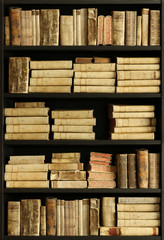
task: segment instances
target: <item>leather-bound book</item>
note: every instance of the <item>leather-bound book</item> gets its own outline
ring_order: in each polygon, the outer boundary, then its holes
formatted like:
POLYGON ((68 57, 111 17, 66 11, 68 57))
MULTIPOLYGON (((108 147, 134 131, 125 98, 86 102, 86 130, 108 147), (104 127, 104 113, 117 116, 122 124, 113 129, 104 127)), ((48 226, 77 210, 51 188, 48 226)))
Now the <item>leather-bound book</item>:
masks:
POLYGON ((5 16, 4 18, 5 26, 5 45, 10 45, 10 21, 9 16, 5 16))
POLYGON ((21 8, 10 8, 9 14, 11 26, 10 27, 11 45, 21 45, 21 8))
POLYGON ((95 8, 88 8, 88 45, 96 45, 97 41, 97 16, 98 12, 97 14, 97 9, 95 8))
POLYGON ((141 36, 142 40, 142 46, 148 46, 149 42, 149 9, 142 9, 142 32, 141 36))
POLYGON ((138 187, 141 188, 148 188, 148 150, 146 149, 139 149, 141 150, 137 150, 137 169, 138 177, 137 175, 138 179, 138 187))
POLYGON ((56 203, 56 198, 46 198, 46 221, 47 235, 50 235, 55 236, 56 234, 56 214, 57 210, 56 203))
POLYGON ((99 217, 100 205, 99 207, 100 203, 100 200, 96 198, 90 198, 90 235, 93 235, 98 236, 99 232, 99 217))
POLYGON ((113 11, 113 45, 125 45, 125 11, 113 11))
POLYGON ((160 10, 150 10, 150 46, 159 46, 160 44, 160 10))
POLYGON ((8 204, 8 236, 16 236, 20 235, 20 202, 14 201, 9 201, 8 204))
POLYGON ((61 46, 69 46, 73 45, 73 16, 63 15, 61 15, 60 18, 60 42, 61 46))
POLYGON ((127 159, 128 163, 127 161, 128 165, 128 187, 131 188, 136 188, 136 154, 128 154, 127 157, 128 157, 127 159))
POLYGON ((121 188, 128 188, 127 173, 127 154, 118 154, 116 155, 117 163, 117 179, 118 187, 121 188))
POLYGON ((126 37, 126 46, 135 46, 136 44, 136 32, 137 16, 137 12, 135 11, 126 11, 126 33, 125 31, 126 37))
POLYGON ((149 188, 159 188, 160 172, 160 154, 158 153, 150 153, 148 154, 149 162, 149 188))

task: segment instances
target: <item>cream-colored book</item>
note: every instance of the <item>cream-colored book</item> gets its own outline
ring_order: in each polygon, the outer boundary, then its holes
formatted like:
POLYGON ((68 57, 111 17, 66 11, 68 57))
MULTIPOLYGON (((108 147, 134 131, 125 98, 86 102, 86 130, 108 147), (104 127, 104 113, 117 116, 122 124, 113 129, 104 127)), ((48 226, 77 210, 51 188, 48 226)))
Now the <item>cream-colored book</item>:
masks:
POLYGON ((10 161, 14 161, 12 162, 17 161, 22 161, 23 162, 24 161, 33 160, 34 163, 35 161, 39 160, 44 162, 45 158, 45 155, 26 155, 24 156, 10 156, 10 161))
POLYGON ((151 212, 155 212, 160 211, 160 204, 142 204, 138 203, 134 204, 124 204, 118 203, 117 206, 117 211, 120 212, 146 212, 150 211, 151 212))
POLYGON ((57 228, 56 226, 57 230, 56 228, 57 234, 57 236, 61 236, 61 216, 60 205, 60 201, 62 200, 58 199, 57 200, 56 204, 57 202, 56 206, 57 204, 56 210, 56 214, 57 228))
POLYGON ((67 140, 65 139, 70 140, 95 140, 95 133, 54 133, 54 137, 53 135, 54 140, 65 140, 63 139, 67 140))
POLYGON ((74 78, 74 86, 77 85, 88 86, 86 85, 91 86, 115 86, 115 79, 82 79, 74 78))
POLYGON ((40 125, 45 125, 49 123, 49 118, 48 116, 46 117, 6 117, 5 122, 6 124, 13 125, 29 125, 29 124, 33 125, 42 124, 40 125))
POLYGON ((155 138, 154 133, 125 133, 123 134, 119 133, 121 134, 117 133, 112 133, 111 135, 111 139, 114 140, 138 140, 136 139, 141 140, 154 140, 155 138))
POLYGON ((80 46, 81 44, 81 11, 82 10, 78 9, 76 11, 76 45, 80 46))
POLYGON ((111 118, 153 118, 155 117, 155 113, 153 112, 112 112, 111 114, 111 118))
POLYGON ((150 71, 155 70, 160 70, 160 64, 141 64, 143 65, 139 64, 134 64, 126 65, 128 64, 120 65, 122 64, 117 64, 117 71, 123 70, 125 71, 132 70, 136 70, 140 71, 145 70, 152 70, 150 71))
POLYGON ((115 127, 113 132, 116 133, 151 133, 156 132, 156 127, 151 126, 149 127, 115 127))
POLYGON ((80 159, 80 152, 69 152, 63 153, 64 152, 60 153, 52 153, 52 158, 55 159, 55 158, 60 159, 65 158, 69 158, 73 159, 76 158, 80 159))
POLYGON ((10 173, 14 172, 18 173, 16 172, 47 172, 49 168, 48 169, 48 164, 30 164, 32 165, 28 164, 12 165, 10 165, 6 164, 5 167, 5 172, 10 172, 10 173))
POLYGON ((51 188, 87 188, 87 181, 51 181, 51 188))
POLYGON ((8 164, 13 165, 14 165, 17 164, 15 165, 20 164, 44 164, 44 160, 39 160, 41 159, 35 160, 31 159, 27 160, 23 160, 23 162, 20 158, 20 160, 16 160, 12 161, 13 160, 10 161, 9 159, 8 164))
POLYGON ((6 133, 5 136, 5 140, 49 140, 49 133, 25 133, 19 134, 21 133, 16 133, 12 134, 6 133))
POLYGON ((119 93, 159 93, 160 91, 160 87, 158 86, 140 86, 142 87, 134 86, 135 87, 131 86, 129 87, 116 87, 116 92, 119 93))
POLYGON ((87 118, 93 118, 93 110, 55 110, 51 112, 51 113, 52 118, 58 118, 73 119, 78 118, 76 119, 87 118))
POLYGON ((109 111, 112 112, 110 111, 115 112, 153 112, 155 110, 155 106, 153 105, 117 105, 109 104, 108 107, 109 111))
POLYGON ((81 133, 85 132, 89 133, 93 132, 93 127, 91 126, 66 126, 68 125, 61 126, 57 125, 56 127, 56 125, 52 125, 52 132, 71 132, 76 133, 80 132, 81 133))
POLYGON ((88 93, 115 93, 115 86, 74 86, 74 92, 77 93, 87 92, 88 93))
POLYGON ((64 201, 66 200, 60 200, 60 221, 61 219, 60 223, 60 227, 61 227, 60 231, 60 235, 63 236, 64 236, 64 227, 65 223, 64 210, 64 201))
POLYGON ((81 125, 88 126, 95 126, 96 124, 96 118, 89 119, 89 118, 87 119, 54 119, 54 124, 57 125, 61 125, 76 126, 83 126, 81 125))
POLYGON ((41 206, 40 209, 40 235, 42 236, 46 236, 46 206, 41 206))
POLYGON ((102 197, 101 206, 102 206, 101 210, 102 209, 101 213, 102 221, 102 226, 115 226, 116 222, 116 215, 115 211, 116 213, 115 204, 115 197, 102 197))
POLYGON ((50 125, 6 125, 6 132, 9 133, 37 133, 37 132, 39 133, 50 132, 50 125))
POLYGON ((114 63, 105 63, 101 64, 74 64, 73 66, 75 73, 76 71, 79 72, 112 72, 116 70, 116 64, 114 63))
POLYGON ((79 236, 83 236, 83 206, 81 198, 79 201, 78 199, 78 207, 79 211, 78 215, 79 219, 78 224, 79 222, 79 231, 78 229, 79 236))
POLYGON ((141 28, 142 26, 141 30, 142 28, 142 37, 141 35, 142 41, 142 46, 148 46, 149 42, 149 9, 147 9, 143 8, 142 11, 142 23, 141 28))
POLYGON ((48 176, 47 172, 16 172, 12 173, 10 172, 6 172, 4 177, 5 181, 29 181, 29 180, 33 181, 42 180, 40 181, 48 180, 48 176))
POLYGON ((71 93, 71 86, 29 86, 29 92, 37 93, 41 92, 42 93, 47 93, 45 92, 50 93, 71 93))
POLYGON ((142 33, 141 29, 142 23, 142 16, 137 16, 137 46, 141 46, 142 33))
POLYGON ((147 86, 145 87, 150 86, 160 86, 161 84, 161 80, 152 80, 148 79, 150 80, 123 80, 125 81, 119 80, 117 82, 117 86, 127 86, 125 87, 134 86, 132 87, 141 86, 139 87, 144 86, 142 87, 147 86))
POLYGON ((79 200, 75 200, 75 236, 78 236, 79 234, 79 200))
POLYGON ((72 69, 72 60, 64 60, 66 61, 61 60, 57 60, 55 61, 30 61, 30 69, 49 69, 47 70, 54 69, 72 69))
POLYGON ((51 164, 47 164, 49 165, 49 169, 50 171, 59 170, 83 170, 84 166, 83 168, 83 163, 49 163, 51 164))
POLYGON ((40 10, 36 10, 36 44, 37 46, 40 45, 40 10))
POLYGON ((90 221, 89 217, 90 219, 90 206, 89 199, 82 199, 82 203, 83 219, 83 236, 89 236, 90 231, 89 226, 90 228, 90 224, 89 219, 90 221))
POLYGON ((115 58, 117 59, 117 64, 159 64, 160 62, 160 57, 119 57, 115 58))
POLYGON ((19 236, 20 234, 20 202, 16 201, 8 201, 8 205, 7 218, 7 230, 8 230, 7 232, 8 236, 19 236))
POLYGON ((142 220, 138 219, 140 220, 136 219, 138 220, 130 219, 131 220, 127 219, 129 220, 117 220, 117 226, 120 227, 127 227, 125 226, 130 227, 159 227, 160 225, 160 220, 155 219, 151 220, 153 219, 149 220, 151 219, 142 220))
POLYGON ((55 85, 58 86, 68 86, 72 85, 72 78, 30 78, 30 86, 55 86, 55 85))
POLYGON ((76 78, 80 78, 80 79, 82 78, 87 79, 85 78, 94 79, 104 79, 102 78, 107 79, 117 78, 116 77, 116 73, 114 72, 75 72, 74 77, 76 78))
POLYGON ((125 11, 113 11, 113 24, 112 28, 113 27, 112 31, 113 31, 112 35, 113 39, 113 45, 125 45, 125 11))
POLYGON ((45 108, 45 102, 15 102, 15 108, 45 108))
POLYGON ((62 158, 64 159, 51 159, 51 163, 76 163, 80 162, 80 159, 76 158, 71 159, 67 158, 62 158))
POLYGON ((77 45, 76 42, 76 23, 77 25, 76 20, 76 9, 73 9, 73 45, 76 46, 77 45))
POLYGON ((125 203, 130 204, 143 203, 147 204, 148 202, 148 204, 153 203, 160 203, 160 197, 119 197, 118 199, 118 203, 127 204, 125 203))
POLYGON ((49 188, 49 181, 6 181, 6 188, 49 188))
POLYGON ((58 78, 72 78, 73 76, 73 70, 32 70, 31 73, 31 77, 34 78, 46 78, 44 77, 49 78, 53 77, 58 78))
POLYGON ((49 108, 5 108, 5 116, 48 116, 49 108))
POLYGON ((62 181, 60 180, 64 181, 62 180, 68 181, 66 180, 73 181, 85 181, 86 179, 86 171, 82 171, 77 170, 73 171, 51 171, 50 178, 50 180, 59 180, 62 181))
POLYGON ((143 119, 134 119, 128 118, 130 119, 110 119, 110 122, 112 126, 117 127, 141 127, 152 126, 156 126, 156 119, 154 118, 150 119, 152 118, 148 119, 150 118, 145 119, 147 118, 143 119))
POLYGON ((129 220, 133 219, 140 220, 146 219, 147 220, 152 219, 150 220, 156 219, 160 219, 160 212, 117 212, 117 219, 120 220, 129 220))
POLYGON ((141 79, 160 79, 160 71, 153 70, 151 71, 118 71, 117 74, 117 79, 120 80, 122 79, 123 80, 141 79))
POLYGON ((60 18, 60 42, 61 46, 69 46, 73 45, 73 16, 63 15, 61 15, 60 18))

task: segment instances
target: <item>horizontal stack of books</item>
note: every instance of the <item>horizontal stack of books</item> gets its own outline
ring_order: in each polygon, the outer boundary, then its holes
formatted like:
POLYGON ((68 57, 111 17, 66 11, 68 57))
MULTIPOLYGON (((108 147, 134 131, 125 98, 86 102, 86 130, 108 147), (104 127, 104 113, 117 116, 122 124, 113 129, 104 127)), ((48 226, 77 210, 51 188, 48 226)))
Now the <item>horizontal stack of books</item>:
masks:
POLYGON ((80 163, 80 153, 73 152, 71 153, 53 153, 52 156, 51 164, 49 164, 50 175, 51 185, 52 188, 87 188, 86 173, 86 171, 83 171, 84 169, 83 163, 80 163))
POLYGON ((31 75, 30 81, 29 92, 38 93, 42 92, 57 93, 71 93, 72 79, 73 75, 72 64, 72 60, 64 60, 60 61, 30 61, 30 65, 31 75))
POLYGON ((152 140, 155 138, 154 134, 156 131, 156 126, 155 128, 156 123, 155 116, 155 106, 153 105, 111 105, 111 103, 108 107, 108 116, 110 120, 110 138, 113 140, 128 140, 147 139, 152 140))
POLYGON ((88 182, 88 188, 115 188, 116 186, 115 177, 116 179, 115 171, 116 173, 116 167, 114 166, 110 166, 110 164, 112 160, 112 154, 101 153, 95 152, 91 152, 90 155, 90 160, 86 167, 88 176, 87 178, 88 182))
POLYGON ((53 137, 55 140, 60 139, 65 139, 94 140, 95 138, 95 134, 93 131, 93 127, 96 123, 96 121, 93 115, 93 110, 54 110, 51 115, 54 120, 54 125, 52 125, 52 132, 54 132, 54 136, 53 137), (55 123, 59 122, 58 123, 58 124, 55 123))
POLYGON ((116 92, 119 93, 156 93, 160 92, 160 87, 159 87, 161 83, 160 78, 160 58, 155 57, 151 58, 152 57, 144 58, 146 57, 133 58, 129 58, 125 57, 123 58, 117 57, 117 83, 116 92))
POLYGON ((49 108, 45 107, 45 102, 15 102, 15 108, 5 108, 6 126, 5 140, 49 140, 49 135, 50 129, 48 113, 49 112, 49 108))
POLYGON ((34 156, 10 156, 10 158, 8 162, 9 163, 5 165, 5 176, 4 178, 6 182, 6 188, 49 188, 48 171, 48 164, 44 164, 45 158, 45 156, 40 156, 36 155, 34 156))

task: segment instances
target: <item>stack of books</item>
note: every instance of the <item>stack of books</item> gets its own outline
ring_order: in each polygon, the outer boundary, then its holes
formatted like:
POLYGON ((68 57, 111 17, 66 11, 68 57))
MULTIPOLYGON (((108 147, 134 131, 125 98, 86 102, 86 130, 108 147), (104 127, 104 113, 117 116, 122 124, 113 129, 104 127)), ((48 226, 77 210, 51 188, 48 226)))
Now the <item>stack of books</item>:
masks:
POLYGON ((5 165, 5 176, 4 178, 6 182, 6 188, 49 188, 48 171, 48 164, 44 164, 45 158, 45 156, 40 156, 36 155, 34 156, 10 156, 10 158, 8 162, 9 163, 5 165))
POLYGON ((72 64, 72 60, 65 60, 61 61, 30 61, 30 65, 31 75, 30 81, 29 92, 37 93, 41 92, 58 93, 71 93, 72 79, 73 75, 72 64))
POLYGON ((111 103, 108 107, 108 116, 110 120, 110 138, 113 140, 130 140, 145 139, 154 140, 155 137, 154 134, 156 131, 156 127, 155 110, 155 106, 153 105, 111 105, 111 103))
POLYGON ((15 104, 15 108, 5 108, 6 126, 5 140, 49 140, 49 135, 50 129, 48 113, 49 112, 49 108, 45 107, 45 102, 16 102, 15 104))
POLYGON ((94 140, 95 138, 95 134, 93 131, 93 127, 96 123, 96 120, 93 115, 93 110, 54 110, 51 115, 55 125, 52 125, 52 132, 54 132, 54 136, 53 137, 55 140, 60 139, 65 139, 94 140))
POLYGON ((83 163, 80 163, 80 153, 73 152, 71 153, 53 153, 52 156, 51 164, 49 164, 50 175, 51 185, 52 188, 87 188, 86 173, 86 171, 83 171, 84 169, 83 163))
POLYGON ((110 59, 108 63, 85 63, 85 60, 81 63, 75 63, 74 66, 74 70, 75 74, 74 79, 74 93, 80 92, 93 93, 97 93, 95 92, 102 93, 115 93, 115 88, 116 70, 115 72, 116 64, 114 63, 110 63, 110 59))
POLYGON ((156 93, 160 92, 160 87, 159 87, 161 83, 160 78, 160 58, 156 57, 141 57, 137 58, 117 57, 117 83, 116 92, 119 93, 156 93))
POLYGON ((115 188, 116 186, 115 177, 116 179, 115 171, 116 173, 116 167, 114 166, 110 166, 110 165, 112 158, 112 154, 101 153, 95 152, 91 152, 90 155, 90 160, 88 165, 87 163, 87 170, 88 178, 87 176, 88 184, 88 188, 115 188))

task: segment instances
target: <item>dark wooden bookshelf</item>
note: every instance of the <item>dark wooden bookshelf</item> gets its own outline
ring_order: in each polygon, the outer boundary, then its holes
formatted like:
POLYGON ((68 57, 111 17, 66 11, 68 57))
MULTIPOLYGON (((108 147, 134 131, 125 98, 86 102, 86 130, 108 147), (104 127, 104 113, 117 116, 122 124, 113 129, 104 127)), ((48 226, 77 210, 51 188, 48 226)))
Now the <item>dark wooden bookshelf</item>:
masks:
MULTIPOLYGON (((110 238, 107 236, 75 236, 69 237, 71 236, 59 236, 61 237, 55 236, 55 239, 58 240, 62 239, 63 240, 95 240, 103 240, 101 239, 107 240, 110 238)), ((36 237, 32 236, 19 236, 17 237, 12 237, 13 240, 33 240, 37 238, 37 239, 44 240, 48 239, 49 240, 53 240, 54 238, 54 236, 40 236, 36 237)), ((161 237, 159 236, 148 236, 144 237, 145 240, 161 240, 161 237)), ((141 236, 138 237, 136 236, 127 236, 126 239, 129 240, 141 240, 144 238, 141 236)), ((122 236, 113 236, 112 239, 115 240, 121 240, 122 238, 122 236)), ((11 238, 10 236, 6 236, 5 235, 4 240, 11 240, 11 238)))

